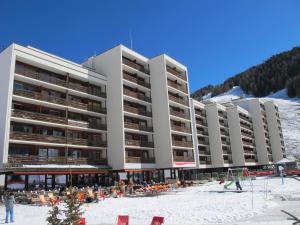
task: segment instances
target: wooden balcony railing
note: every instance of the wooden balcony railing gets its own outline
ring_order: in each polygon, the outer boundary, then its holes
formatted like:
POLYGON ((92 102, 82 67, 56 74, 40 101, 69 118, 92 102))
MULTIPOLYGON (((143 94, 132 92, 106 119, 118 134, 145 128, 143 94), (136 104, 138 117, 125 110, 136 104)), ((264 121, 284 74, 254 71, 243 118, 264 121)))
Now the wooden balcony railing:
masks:
POLYGON ((41 113, 33 112, 22 110, 13 109, 11 115, 12 117, 16 117, 26 119, 28 119, 40 121, 54 123, 66 124, 67 122, 66 118, 52 115, 46 114, 41 113))
POLYGON ((197 134, 201 135, 208 136, 208 132, 206 131, 197 130, 197 134))
POLYGON ((66 137, 58 137, 49 135, 45 135, 33 133, 19 132, 18 132, 15 131, 10 133, 10 139, 16 140, 33 141, 42 142, 57 143, 62 144, 66 144, 66 137))
POLYGON ((100 97, 106 98, 106 92, 100 91, 101 90, 97 91, 94 91, 87 86, 82 85, 77 83, 69 82, 68 84, 68 88, 78 91, 89 94, 94 95, 100 97))
POLYGON ((196 124, 204 126, 207 126, 207 121, 196 119, 196 124))
POLYGON ((175 82, 168 80, 168 85, 172 87, 185 93, 187 93, 187 89, 186 86, 180 85, 175 82))
POLYGON ((125 88, 123 90, 124 95, 125 95, 139 99, 147 102, 151 102, 151 98, 144 95, 138 92, 131 91, 125 88))
POLYGON ((126 141, 125 139, 125 145, 131 146, 135 146, 146 147, 153 148, 154 146, 154 142, 146 141, 135 140, 131 140, 127 139, 126 141))
POLYGON ((200 160, 200 164, 205 165, 206 164, 207 165, 211 165, 211 161, 207 160, 200 160))
POLYGON ((206 116, 206 114, 202 112, 200 112, 196 110, 195 109, 195 114, 205 118, 206 116))
POLYGON ((198 144, 201 145, 209 145, 209 142, 207 141, 198 140, 198 144))
POLYGON ((125 122, 124 124, 125 128, 133 129, 138 130, 144 131, 153 132, 153 127, 148 126, 144 126, 136 123, 125 122))
POLYGON ((187 79, 186 74, 178 71, 177 70, 172 68, 168 66, 166 68, 167 72, 168 72, 176 76, 177 77, 178 77, 186 81, 187 79))
POLYGON ((151 158, 137 157, 126 156, 126 163, 155 163, 155 158, 151 158))
POLYGON ((186 147, 193 147, 193 142, 189 141, 180 141, 172 140, 173 146, 186 147))
POLYGON ((18 89, 13 91, 13 94, 20 96, 29 98, 38 100, 45 101, 57 104, 66 105, 66 103, 65 99, 51 96, 43 95, 37 92, 33 92, 25 90, 18 89))
POLYGON ((150 83, 148 83, 137 78, 130 75, 123 71, 123 78, 127 80, 140 85, 145 87, 149 88, 151 87, 150 83))
POLYGON ((246 159, 245 162, 251 163, 255 163, 257 161, 254 159, 246 159))
POLYGON ((199 154, 202 155, 210 155, 211 154, 210 151, 200 150, 199 149, 199 154))
POLYGON ((12 167, 19 166, 23 164, 39 165, 40 164, 91 164, 106 165, 107 163, 107 159, 103 158, 98 159, 81 157, 77 158, 72 158, 63 156, 53 157, 48 157, 36 155, 9 155, 8 158, 8 164, 12 167))
POLYGON ((190 120, 190 117, 188 113, 186 113, 179 111, 171 110, 170 108, 170 113, 171 115, 186 119, 190 120))
POLYGON ((149 75, 150 74, 149 69, 145 68, 144 66, 137 63, 126 58, 127 57, 122 57, 123 63, 124 64, 137 70, 144 73, 149 75))
POLYGON ((169 94, 169 100, 173 101, 186 106, 189 106, 189 102, 186 100, 182 99, 178 97, 173 96, 169 94))
POLYGON ((193 157, 181 156, 173 156, 173 160, 176 162, 194 162, 194 158, 193 157))
POLYGON ((149 117, 152 117, 152 112, 144 110, 145 109, 133 107, 132 106, 124 105, 124 111, 137 114, 149 117))
POLYGON ((28 70, 24 70, 20 71, 17 71, 16 73, 30 78, 42 81, 53 84, 65 87, 67 86, 67 82, 66 81, 53 76, 48 75, 39 73, 40 72, 36 72, 28 70))
POLYGON ((179 131, 180 132, 191 133, 191 129, 187 127, 179 126, 177 126, 173 124, 171 126, 172 130, 179 131))

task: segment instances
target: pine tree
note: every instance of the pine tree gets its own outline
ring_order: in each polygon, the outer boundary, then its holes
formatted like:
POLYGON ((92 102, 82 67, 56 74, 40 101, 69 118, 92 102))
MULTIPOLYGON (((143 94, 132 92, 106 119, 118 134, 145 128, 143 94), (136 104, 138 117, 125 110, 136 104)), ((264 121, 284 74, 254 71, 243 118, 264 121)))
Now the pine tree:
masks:
POLYGON ((61 210, 58 208, 59 207, 52 202, 51 203, 52 209, 48 212, 48 216, 49 215, 46 220, 47 221, 49 225, 61 225, 61 222, 62 220, 58 218, 61 214, 61 210))
POLYGON ((83 212, 81 209, 81 205, 82 205, 79 201, 77 196, 77 192, 73 190, 72 190, 70 195, 69 195, 65 201, 66 205, 66 209, 64 210, 63 211, 65 215, 65 219, 63 220, 63 224, 69 225, 73 225, 77 224, 80 219, 80 218, 83 213, 83 212))

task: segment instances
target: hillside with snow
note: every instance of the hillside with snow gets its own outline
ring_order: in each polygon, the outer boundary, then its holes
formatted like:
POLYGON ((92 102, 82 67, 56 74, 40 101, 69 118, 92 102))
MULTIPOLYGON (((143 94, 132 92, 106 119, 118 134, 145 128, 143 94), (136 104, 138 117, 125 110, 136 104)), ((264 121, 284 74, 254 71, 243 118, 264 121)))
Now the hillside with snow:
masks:
MULTIPOLYGON (((265 100, 273 100, 275 104, 277 104, 279 109, 280 115, 282 122, 282 126, 284 139, 287 153, 287 155, 292 155, 300 157, 300 98, 288 98, 286 89, 282 90, 260 99, 265 100)), ((204 100, 207 100, 222 103, 241 98, 251 98, 251 95, 246 95, 240 87, 237 86, 224 93, 214 97, 210 99, 210 93, 203 97, 204 100)))

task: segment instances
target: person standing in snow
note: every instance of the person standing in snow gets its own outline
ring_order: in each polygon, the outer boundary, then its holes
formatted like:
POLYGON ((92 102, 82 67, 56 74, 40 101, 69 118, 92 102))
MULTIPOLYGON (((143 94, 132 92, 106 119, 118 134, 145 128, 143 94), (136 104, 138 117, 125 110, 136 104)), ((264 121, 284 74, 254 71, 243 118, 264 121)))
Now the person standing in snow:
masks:
POLYGON ((235 182, 237 190, 242 190, 242 188, 239 181, 238 177, 236 177, 235 182))
POLYGON ((9 215, 10 217, 10 221, 11 223, 14 222, 14 209, 13 211, 15 202, 14 194, 12 193, 8 193, 10 194, 5 197, 4 205, 5 203, 6 213, 6 218, 5 223, 8 223, 9 215))

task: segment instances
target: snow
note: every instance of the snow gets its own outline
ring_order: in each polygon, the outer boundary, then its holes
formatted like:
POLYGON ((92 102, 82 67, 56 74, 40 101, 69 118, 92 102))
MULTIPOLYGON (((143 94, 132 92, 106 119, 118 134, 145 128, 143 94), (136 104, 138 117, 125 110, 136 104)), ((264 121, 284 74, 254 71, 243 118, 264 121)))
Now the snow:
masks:
POLYGON ((89 168, 87 169, 94 168, 92 169, 98 168, 98 167, 91 165, 66 165, 50 164, 47 164, 43 165, 25 165, 22 167, 27 168, 70 168, 74 169, 79 168, 89 168))
MULTIPOLYGON (((242 182, 243 189, 248 192, 236 193, 232 192, 220 193, 210 191, 222 191, 224 187, 216 182, 211 182, 204 185, 180 189, 176 192, 173 192, 155 197, 122 198, 118 199, 111 198, 97 203, 85 204, 83 207, 85 211, 84 216, 87 220, 87 224, 92 225, 112 225, 116 224, 117 215, 129 215, 130 219, 130 225, 149 225, 153 216, 165 216, 165 225, 214 224, 256 224, 256 222, 250 223, 256 219, 261 219, 268 218, 269 224, 284 224, 286 217, 278 213, 279 217, 271 223, 273 219, 268 217, 269 214, 280 209, 282 202, 278 200, 278 196, 296 197, 300 195, 300 182, 294 179, 288 178, 285 179, 285 184, 281 186, 281 181, 279 178, 269 179, 262 178, 253 181, 254 193, 253 191, 254 206, 252 210, 250 184, 247 180, 242 182), (266 199, 264 190, 267 183, 268 183, 267 189, 270 191, 266 199)), ((49 207, 42 206, 15 205, 15 225, 37 225, 46 224, 45 220, 49 207)), ((300 204, 292 208, 299 212, 300 208, 300 204)), ((285 201, 287 207, 293 202, 285 201)), ((4 208, 1 206, 2 215, 4 215, 4 208)))
MULTIPOLYGON (((300 102, 300 98, 289 98, 287 94, 287 90, 284 89, 277 92, 273 93, 261 100, 273 100, 276 105, 278 106, 282 123, 283 134, 287 155, 291 155, 295 156, 300 157, 300 102)), ((253 97, 250 95, 245 94, 243 90, 238 86, 236 86, 224 93, 209 99, 205 99, 212 101, 220 103, 228 102, 235 99, 244 98, 248 99, 253 97)))

